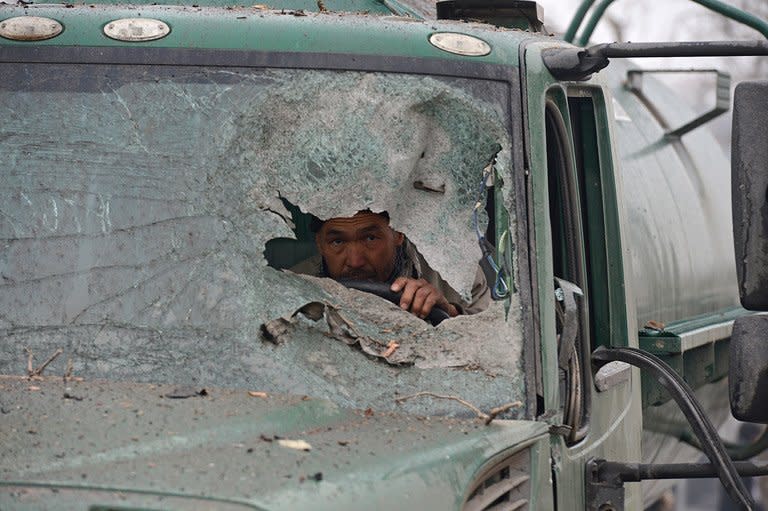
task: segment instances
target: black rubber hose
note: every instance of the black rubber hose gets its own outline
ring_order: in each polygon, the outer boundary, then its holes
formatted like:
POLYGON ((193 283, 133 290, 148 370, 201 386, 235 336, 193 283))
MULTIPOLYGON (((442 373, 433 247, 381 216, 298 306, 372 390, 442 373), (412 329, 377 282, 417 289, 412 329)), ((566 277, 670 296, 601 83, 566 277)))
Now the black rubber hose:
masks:
MULTIPOLYGON (((761 434, 756 439, 749 443, 736 443, 723 440, 723 443, 730 458, 735 461, 741 461, 750 459, 758 455, 768 449, 768 428, 765 428, 761 434)), ((681 425, 676 433, 670 433, 679 435, 680 439, 697 449, 702 450, 700 443, 694 434, 687 428, 681 425)))
POLYGON ((600 347, 592 353, 592 360, 598 365, 612 361, 621 361, 648 371, 663 385, 677 403, 689 422, 694 432, 702 445, 702 449, 716 468, 718 476, 726 490, 733 500, 748 510, 753 510, 754 503, 750 495, 725 449, 717 432, 705 414, 689 386, 682 377, 656 356, 638 349, 621 347, 611 348, 600 347))

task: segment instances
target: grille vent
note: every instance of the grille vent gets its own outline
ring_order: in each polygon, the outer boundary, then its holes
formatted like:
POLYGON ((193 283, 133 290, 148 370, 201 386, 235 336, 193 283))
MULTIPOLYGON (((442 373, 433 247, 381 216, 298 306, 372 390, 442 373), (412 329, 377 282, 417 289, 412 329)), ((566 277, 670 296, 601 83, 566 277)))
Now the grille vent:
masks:
POLYGON ((463 511, 529 511, 530 487, 530 476, 529 467, 530 451, 526 449, 517 453, 484 471, 471 488, 470 494, 463 507, 463 511))

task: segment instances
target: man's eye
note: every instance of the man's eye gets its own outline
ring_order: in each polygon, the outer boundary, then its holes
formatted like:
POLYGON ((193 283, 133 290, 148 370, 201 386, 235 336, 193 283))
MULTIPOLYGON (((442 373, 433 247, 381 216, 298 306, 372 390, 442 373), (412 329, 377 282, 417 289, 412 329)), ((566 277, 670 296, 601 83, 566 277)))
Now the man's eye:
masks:
POLYGON ((340 240, 336 239, 337 240, 332 240, 328 243, 333 247, 338 247, 342 245, 344 241, 340 240))
POLYGON ((378 239, 378 237, 374 235, 368 235, 366 238, 367 241, 374 241, 378 239))

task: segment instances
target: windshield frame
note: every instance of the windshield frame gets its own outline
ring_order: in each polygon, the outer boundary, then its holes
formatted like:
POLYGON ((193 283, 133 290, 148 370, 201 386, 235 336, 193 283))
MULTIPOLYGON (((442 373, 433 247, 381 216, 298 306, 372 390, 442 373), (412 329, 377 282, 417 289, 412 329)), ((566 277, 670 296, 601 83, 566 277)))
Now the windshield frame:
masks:
POLYGON ((20 64, 78 64, 151 65, 295 69, 399 73, 415 75, 453 77, 502 82, 510 93, 507 99, 511 151, 513 174, 504 178, 511 180, 514 188, 516 210, 508 213, 517 217, 514 243, 517 275, 517 288, 522 306, 521 323, 524 342, 522 363, 526 385, 526 419, 536 416, 536 398, 538 386, 536 329, 533 285, 531 274, 528 207, 530 202, 529 183, 525 170, 524 150, 523 109, 518 67, 473 62, 467 59, 446 59, 317 53, 281 52, 267 52, 240 50, 220 50, 164 48, 116 47, 60 47, 42 46, 38 47, 0 46, 0 66, 7 63, 20 64))

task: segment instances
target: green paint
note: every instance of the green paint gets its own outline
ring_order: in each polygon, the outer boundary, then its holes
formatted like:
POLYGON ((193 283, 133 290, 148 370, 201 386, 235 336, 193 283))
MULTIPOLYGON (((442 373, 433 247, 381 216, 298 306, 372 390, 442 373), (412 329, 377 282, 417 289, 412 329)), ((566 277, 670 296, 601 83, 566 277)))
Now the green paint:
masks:
MULTIPOLYGON (((674 321, 665 325, 663 333, 678 336, 683 333, 688 332, 737 319, 737 318, 751 313, 741 307, 732 307, 716 313, 697 316, 678 321, 674 321)), ((640 332, 645 335, 653 335, 653 332, 640 332)))
MULTIPOLYGON (((161 499, 183 498, 207 500, 225 509, 227 504, 263 509, 311 508, 316 509, 354 509, 374 501, 378 509, 436 505, 442 509, 458 509, 466 487, 485 465, 522 449, 530 448, 533 472, 546 480, 546 424, 509 420, 487 426, 470 419, 450 419, 434 417, 427 421, 406 415, 375 411, 371 414, 340 409, 329 401, 276 395, 250 397, 245 390, 207 389, 208 396, 176 400, 160 397, 171 392, 173 387, 141 384, 72 382, 70 391, 84 401, 61 400, 58 382, 41 382, 42 391, 31 395, 26 382, 20 379, 6 387, 4 403, 15 411, 5 415, 8 441, 3 443, 0 472, 17 474, 0 482, 0 506, 12 501, 10 491, 17 487, 60 488, 51 497, 67 510, 65 497, 81 495, 78 504, 106 504, 120 495, 119 505, 163 508, 161 499), (298 451, 279 445, 279 438, 306 440, 311 446, 310 452, 298 451), (156 436, 174 438, 179 434, 191 440, 161 449, 153 448, 156 436), (25 458, 39 463, 22 474, 17 469, 25 458), (36 445, 27 445, 30 426, 35 428, 36 445), (134 453, 129 456, 103 456, 116 450, 134 453), (41 419, 44 415, 57 417, 56 425, 41 419)), ((47 501, 31 500, 31 507, 41 507, 47 501)))
MULTIPOLYGON (((221 8, 234 9, 239 12, 246 12, 256 10, 291 11, 349 13, 363 13, 373 16, 379 16, 398 15, 419 18, 416 12, 396 1, 388 0, 320 0, 278 0, 256 4, 233 0, 180 0, 167 3, 162 3, 151 0, 135 0, 129 4, 143 7, 168 6, 184 7, 190 9, 217 7, 221 8), (256 9, 251 8, 258 5, 256 9)), ((119 0, 100 0, 95 2, 76 2, 69 8, 76 8, 86 6, 92 9, 104 6, 123 7, 127 4, 119 0)), ((66 6, 69 2, 48 2, 48 5, 66 6)), ((140 17, 149 17, 140 13, 136 13, 140 17)))
POLYGON ((576 166, 579 176, 579 183, 582 194, 581 208, 586 239, 590 247, 586 260, 586 274, 589 285, 588 295, 590 314, 591 349, 595 349, 598 345, 604 345, 610 336, 609 290, 605 244, 611 237, 606 236, 603 207, 604 198, 600 170, 600 162, 594 104, 591 98, 573 98, 568 102, 575 125, 573 129, 575 138, 574 142, 577 156, 576 166))
POLYGON ((768 22, 746 12, 738 8, 718 0, 691 0, 714 12, 752 28, 761 33, 764 37, 768 38, 768 22))
POLYGON ((412 18, 382 17, 365 12, 367 7, 347 13, 307 13, 298 17, 292 10, 264 10, 252 7, 183 7, 146 5, 140 12, 123 4, 111 6, 97 4, 93 6, 79 4, 70 8, 51 6, 4 7, 0 18, 5 19, 16 16, 31 15, 54 18, 65 26, 64 32, 56 38, 33 43, 0 39, 0 46, 108 46, 207 49, 233 49, 269 52, 301 52, 401 56, 468 61, 516 66, 518 59, 517 48, 520 40, 531 35, 521 31, 506 31, 467 27, 463 32, 477 36, 491 45, 493 51, 488 56, 467 58, 441 50, 428 43, 429 36, 436 31, 456 32, 456 24, 420 21, 412 18), (159 19, 171 26, 171 33, 162 40, 129 43, 112 40, 103 34, 102 29, 110 20, 139 16, 159 19))
POLYGON ((615 0, 601 0, 595 8, 590 17, 581 35, 575 44, 582 46, 588 44, 590 38, 596 26, 607 9, 615 0))
POLYGON ((599 162, 600 183, 593 181, 593 193, 600 189, 601 197, 587 195, 588 202, 594 199, 597 215, 591 225, 593 239, 600 241, 604 228, 604 247, 599 247, 593 255, 594 270, 605 275, 604 283, 595 283, 598 287, 595 299, 599 312, 608 310, 609 319, 596 315, 597 332, 602 336, 611 333, 613 345, 622 346, 634 346, 634 339, 626 325, 631 324, 633 299, 626 285, 626 248, 629 242, 627 238, 629 229, 624 213, 626 206, 624 199, 624 191, 620 173, 615 172, 620 163, 614 157, 614 148, 607 142, 615 137, 611 127, 608 104, 611 98, 601 89, 589 89, 594 95, 595 133, 599 162), (608 304, 602 302, 607 295, 608 304), (602 201, 602 206, 596 203, 602 201))
MULTIPOLYGON (((581 192, 580 217, 588 251, 585 262, 594 345, 638 346, 637 328, 651 318, 668 323, 664 334, 640 333, 639 346, 660 354, 694 386, 720 381, 727 373, 727 340, 683 351, 679 335, 739 316, 726 267, 730 261, 723 201, 707 200, 702 191, 721 190, 723 159, 701 133, 690 133, 684 142, 657 144, 664 130, 623 84, 625 67, 619 63, 584 83, 557 83, 541 64, 541 51, 564 43, 521 30, 419 19, 397 3, 372 0, 288 0, 256 7, 215 0, 160 6, 144 0, 135 3, 5 6, 1 18, 30 14, 55 18, 66 28, 58 38, 34 43, 0 40, 0 49, 60 47, 74 57, 81 47, 189 49, 190 61, 145 80, 143 66, 114 65, 87 79, 78 79, 79 66, 40 64, 45 76, 15 89, 3 112, 9 174, 3 180, 11 221, 4 227, 19 280, 44 287, 56 277, 63 285, 37 289, 38 303, 19 292, 3 318, 8 347, 0 359, 4 368, 19 366, 16 346, 30 346, 37 355, 62 346, 89 380, 66 391, 84 400, 62 399, 58 381, 44 381, 40 394, 20 380, 3 389, 10 433, 0 447, 0 508, 22 488, 41 490, 40 496, 82 508, 84 495, 94 495, 94 506, 127 494, 126 506, 150 510, 177 497, 255 509, 460 509, 470 487, 487 467, 522 449, 530 450, 531 509, 578 509, 584 498, 584 461, 594 457, 632 461, 665 461, 677 438, 643 440, 643 419, 650 430, 665 394, 634 369, 631 382, 596 392, 586 352, 582 361, 590 411, 586 438, 572 446, 547 430, 563 421, 557 355, 550 202, 559 198, 548 191, 545 104, 552 99, 568 125, 568 156, 575 158, 581 192), (339 209, 381 208, 426 251, 448 280, 470 284, 460 264, 478 259, 468 217, 481 170, 497 154, 496 231, 498 255, 511 268, 529 268, 534 278, 532 303, 522 303, 519 291, 480 316, 458 318, 435 329, 372 296, 345 295, 335 284, 280 272, 266 263, 282 253, 275 240, 289 241, 295 231, 282 219, 311 212, 326 218, 339 209), (214 68, 194 68, 194 58, 210 50, 232 50, 233 60, 254 52, 345 56, 350 67, 367 65, 366 57, 409 57, 414 73, 387 73, 236 69, 224 61, 214 68), (110 20, 137 16, 161 19, 172 28, 168 37, 144 44, 109 40, 101 30, 110 20), (400 402, 394 399, 421 391, 460 395, 484 410, 518 398, 524 405, 485 427, 457 402, 424 397, 400 402), (466 33, 486 41, 493 50, 485 57, 463 57, 434 48, 428 38, 437 31, 466 33), (420 63, 487 63, 511 82, 424 75, 420 63), (317 302, 355 325, 354 340, 297 310, 317 302), (398 366, 381 360, 378 349, 392 339, 413 356, 398 366), (189 382, 207 387, 209 396, 176 400, 160 397, 189 382), (275 343, 265 342, 262 326, 281 317, 288 326, 275 343), (446 192, 415 192, 414 180, 444 178, 446 192), (526 229, 531 251, 527 259, 518 258, 516 229, 526 229), (91 85, 80 97, 55 88, 58 81, 91 85), (309 453, 282 447, 277 437, 309 441, 309 453), (632 122, 612 119, 614 96, 632 122), (679 156, 684 148, 692 156, 696 173, 679 156), (247 389, 269 392, 269 398, 248 396, 247 389), (441 236, 449 230, 461 241, 446 243, 441 236), (522 335, 524 321, 533 325, 530 337, 522 335)), ((682 113, 675 96, 650 83, 672 125, 682 113)), ((571 40, 593 2, 586 0, 565 37, 571 40)), ((640 488, 627 487, 628 509, 641 507, 640 488)), ((311 246, 307 217, 298 217, 298 229, 311 246)), ((724 406, 712 396, 706 409, 715 415, 724 406)), ((512 281, 516 292, 529 283, 512 281)))
MULTIPOLYGON (((606 10, 613 4, 615 0, 601 0, 594 9, 579 38, 575 40, 576 34, 587 13, 596 0, 583 0, 572 20, 564 36, 564 40, 582 46, 587 45, 597 25, 602 18, 606 10)), ((768 38, 768 22, 746 12, 739 8, 717 0, 690 0, 714 12, 760 32, 764 37, 768 38)))
POLYGON ((565 33, 563 39, 568 42, 573 42, 577 32, 584 18, 591 7, 595 0, 583 0, 573 17, 565 33))
MULTIPOLYGON (((692 388, 696 389, 706 384, 718 381, 728 375, 728 338, 718 338, 689 347, 681 336, 687 333, 705 330, 710 327, 728 322, 751 313, 739 307, 735 307, 716 314, 708 314, 671 323, 661 331, 645 328, 639 332, 639 347, 658 356, 677 371, 692 388)), ((668 401, 670 397, 664 388, 645 374, 643 374, 643 407, 656 406, 668 401)))

